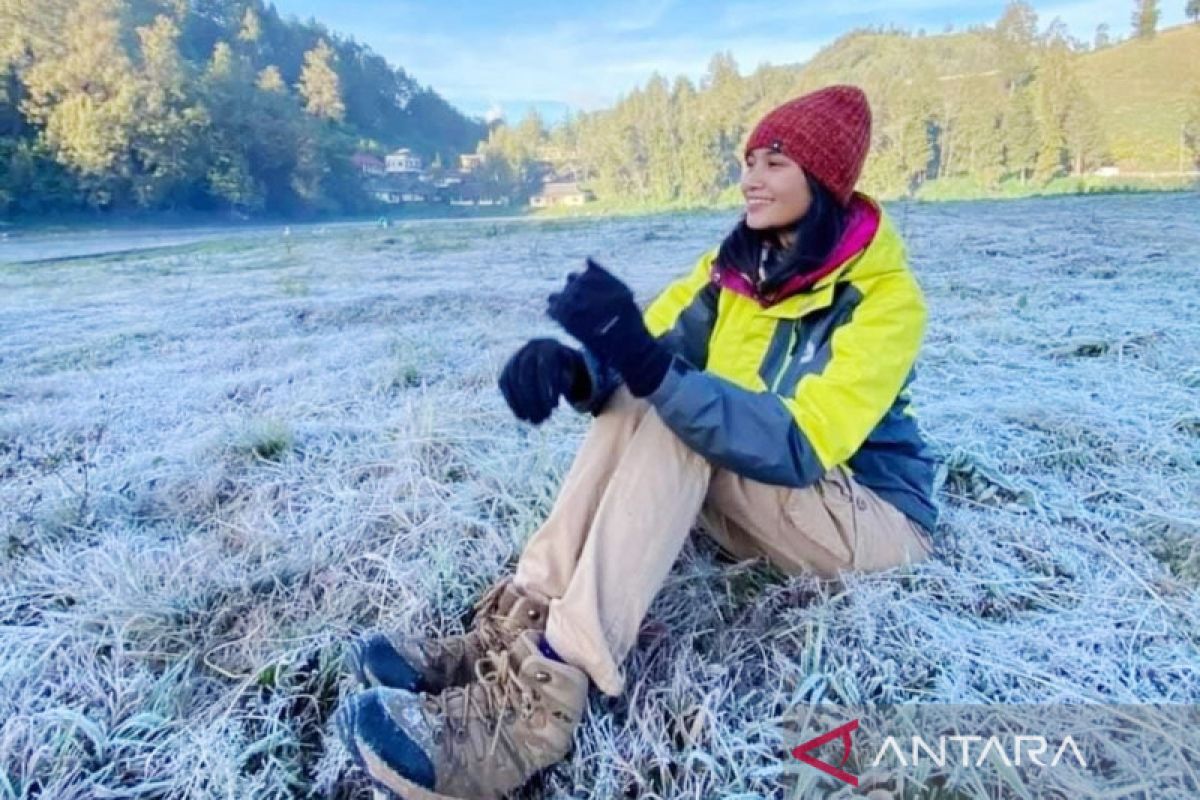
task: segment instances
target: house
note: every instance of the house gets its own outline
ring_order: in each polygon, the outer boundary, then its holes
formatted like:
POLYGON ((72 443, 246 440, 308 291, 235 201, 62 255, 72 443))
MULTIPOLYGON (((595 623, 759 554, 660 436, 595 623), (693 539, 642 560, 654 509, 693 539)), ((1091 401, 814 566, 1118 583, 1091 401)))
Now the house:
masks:
POLYGON ((439 190, 439 199, 455 206, 506 206, 509 202, 509 197, 491 193, 482 183, 473 178, 465 178, 455 183, 446 185, 439 190))
POLYGON ((536 208, 543 208, 555 206, 580 206, 593 199, 589 191, 581 189, 576 181, 549 181, 543 184, 542 192, 530 198, 530 205, 536 208))
POLYGON ((479 168, 482 164, 483 156, 476 154, 463 154, 459 156, 460 164, 460 171, 464 173, 469 173, 479 168))
POLYGON ((351 161, 359 174, 365 176, 386 174, 386 167, 384 161, 371 154, 362 152, 357 152, 352 156, 351 161))
POLYGON ((393 173, 371 178, 365 184, 366 191, 378 201, 390 204, 413 203, 426 203, 436 199, 433 187, 422 181, 414 173, 393 173))
POLYGON ((422 163, 420 157, 416 155, 408 148, 401 148, 388 155, 386 159, 386 170, 388 174, 418 173, 422 172, 422 163))
POLYGON ((461 206, 508 206, 509 198, 499 193, 498 187, 485 185, 473 171, 482 162, 479 156, 460 156, 461 169, 425 171, 420 160, 409 148, 401 148, 388 155, 380 170, 380 160, 365 153, 356 154, 353 162, 359 169, 365 191, 379 202, 389 204, 437 203, 461 206))

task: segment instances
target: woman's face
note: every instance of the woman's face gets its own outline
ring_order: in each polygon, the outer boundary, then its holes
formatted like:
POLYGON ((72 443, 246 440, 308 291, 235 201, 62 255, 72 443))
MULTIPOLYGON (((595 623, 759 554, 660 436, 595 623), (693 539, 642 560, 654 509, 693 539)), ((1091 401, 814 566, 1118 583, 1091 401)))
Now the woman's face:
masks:
POLYGON ((795 161, 783 154, 762 146, 747 154, 744 161, 740 186, 746 201, 746 223, 751 229, 758 230, 787 227, 798 221, 808 210, 812 202, 812 196, 803 170, 795 161))

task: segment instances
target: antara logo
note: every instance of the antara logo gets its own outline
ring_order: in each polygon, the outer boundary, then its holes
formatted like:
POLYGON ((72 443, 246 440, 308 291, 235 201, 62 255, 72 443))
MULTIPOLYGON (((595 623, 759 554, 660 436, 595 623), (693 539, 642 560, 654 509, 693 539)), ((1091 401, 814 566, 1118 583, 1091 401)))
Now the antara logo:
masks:
MULTIPOLYGON (((939 737, 931 742, 920 736, 911 736, 910 748, 903 748, 895 736, 888 736, 879 747, 871 766, 879 766, 889 752, 900 767, 917 766, 925 760, 940 767, 957 762, 965 767, 980 767, 986 764, 990 755, 1011 767, 1032 764, 1041 767, 1055 767, 1065 758, 1072 758, 1083 769, 1088 765, 1071 735, 1066 736, 1055 746, 1043 736, 1016 735, 1009 746, 998 736, 952 735, 939 737), (1050 753, 1047 761, 1042 759, 1050 753)), ((853 733, 860 725, 856 719, 798 745, 790 753, 797 759, 837 779, 857 788, 859 784, 858 777, 843 769, 849 759, 853 733), (839 738, 842 744, 842 758, 836 766, 812 756, 809 752, 839 738)))
POLYGON ((859 727, 859 720, 855 719, 822 735, 806 741, 792 750, 792 755, 799 760, 824 772, 856 788, 859 784, 858 777, 840 768, 846 764, 849 758, 851 745, 851 733, 859 727), (836 767, 828 763, 809 755, 809 751, 817 748, 836 738, 841 738, 843 747, 843 754, 840 764, 836 767))

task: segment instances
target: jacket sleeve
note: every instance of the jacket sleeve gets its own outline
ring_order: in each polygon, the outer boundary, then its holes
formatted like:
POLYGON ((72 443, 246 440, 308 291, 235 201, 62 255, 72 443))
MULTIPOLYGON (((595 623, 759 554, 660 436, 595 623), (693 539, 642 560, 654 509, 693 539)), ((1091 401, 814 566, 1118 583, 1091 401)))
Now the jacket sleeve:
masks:
POLYGON ((664 421, 685 443, 715 464, 764 483, 798 487, 814 484, 827 470, 850 459, 894 403, 913 368, 925 329, 926 308, 922 293, 907 266, 851 284, 862 295, 849 317, 831 335, 829 357, 822 370, 804 376, 790 395, 750 391, 719 376, 704 372, 677 358, 659 388, 649 398, 664 421))
MULTIPOLYGON (((708 343, 716 317, 718 288, 710 280, 711 264, 717 253, 715 249, 705 253, 687 275, 672 282, 655 298, 643 312, 643 318, 648 330, 678 358, 698 369, 703 369, 707 361, 708 343)), ((600 362, 596 356, 584 347, 583 353, 592 391, 588 397, 572 403, 576 411, 598 415, 621 382, 619 374, 612 368, 600 362)))

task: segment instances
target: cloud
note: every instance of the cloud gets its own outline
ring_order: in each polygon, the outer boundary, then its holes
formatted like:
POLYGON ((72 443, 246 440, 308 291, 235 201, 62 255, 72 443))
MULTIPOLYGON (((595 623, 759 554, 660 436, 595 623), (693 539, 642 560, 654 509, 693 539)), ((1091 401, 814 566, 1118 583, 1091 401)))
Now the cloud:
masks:
POLYGON ((671 80, 680 74, 699 80, 714 53, 730 50, 745 73, 764 61, 779 64, 806 60, 820 47, 821 40, 783 39, 759 34, 707 38, 681 34, 650 38, 634 38, 574 25, 559 25, 553 35, 526 33, 504 35, 484 46, 453 36, 395 33, 381 39, 376 46, 387 57, 403 61, 410 73, 448 98, 487 98, 489 103, 506 104, 554 99, 586 111, 610 105, 619 97, 642 85, 656 72, 671 80))
MULTIPOLYGON (((1002 12, 1004 0, 864 0, 858 3, 774 2, 747 0, 726 6, 702 0, 620 0, 577 7, 480 5, 436 10, 421 2, 385 3, 369 0, 330 10, 329 0, 280 0, 285 12, 322 17, 335 29, 349 33, 455 104, 468 104, 473 113, 563 102, 579 110, 603 109, 646 82, 655 71, 670 81, 681 74, 698 81, 715 53, 731 52, 745 75, 763 63, 786 64, 804 62, 839 35, 857 25, 890 24, 936 30, 951 22, 957 26, 993 22, 1002 12)), ((1077 38, 1090 39, 1098 22, 1109 22, 1113 35, 1127 34, 1129 9, 1119 9, 1109 0, 1073 0, 1035 9, 1043 26, 1059 15, 1077 38)), ((1163 10, 1163 25, 1182 18, 1182 0, 1163 10)))
POLYGON ((622 33, 651 30, 659 26, 666 14, 674 4, 674 0, 656 0, 652 2, 637 2, 629 4, 619 12, 609 16, 610 21, 605 24, 606 29, 616 32, 622 33))
POLYGON ((927 12, 940 9, 945 10, 947 19, 953 14, 959 13, 971 3, 953 3, 946 0, 863 0, 854 3, 778 2, 741 2, 725 6, 719 18, 719 26, 728 30, 736 30, 789 23, 801 30, 817 27, 835 31, 831 39, 844 29, 844 24, 830 25, 827 21, 832 18, 862 17, 875 16, 882 25, 896 22, 917 12, 927 12))

